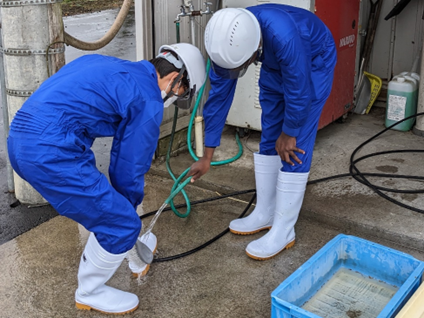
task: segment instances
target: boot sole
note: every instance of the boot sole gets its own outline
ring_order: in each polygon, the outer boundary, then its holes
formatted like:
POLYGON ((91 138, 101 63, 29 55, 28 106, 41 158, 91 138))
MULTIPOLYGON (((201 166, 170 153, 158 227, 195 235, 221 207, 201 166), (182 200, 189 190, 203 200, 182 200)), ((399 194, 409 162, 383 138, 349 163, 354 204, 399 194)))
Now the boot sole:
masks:
MULTIPOLYGON (((146 275, 150 268, 150 264, 148 264, 145 269, 145 270, 140 273, 134 273, 133 271, 132 275, 134 278, 138 278, 139 276, 142 277, 146 275)), ((153 254, 155 254, 157 250, 157 244, 153 252, 153 254)))
POLYGON ((267 257, 260 257, 253 255, 249 254, 246 250, 246 254, 251 258, 256 260, 260 260, 261 261, 270 259, 277 255, 281 252, 286 249, 289 249, 293 247, 295 243, 295 240, 291 241, 293 242, 288 243, 285 247, 275 254, 271 256, 267 257))
POLYGON ((76 308, 80 310, 85 310, 89 311, 92 310, 106 314, 121 315, 134 312, 139 306, 139 304, 135 307, 134 308, 123 312, 115 313, 103 311, 92 307, 88 305, 83 304, 76 302, 76 308))
POLYGON ((267 226, 269 227, 264 227, 253 231, 247 232, 242 232, 234 230, 230 228, 230 232, 237 235, 248 235, 255 234, 259 232, 264 230, 268 230, 271 229, 271 226, 267 226))

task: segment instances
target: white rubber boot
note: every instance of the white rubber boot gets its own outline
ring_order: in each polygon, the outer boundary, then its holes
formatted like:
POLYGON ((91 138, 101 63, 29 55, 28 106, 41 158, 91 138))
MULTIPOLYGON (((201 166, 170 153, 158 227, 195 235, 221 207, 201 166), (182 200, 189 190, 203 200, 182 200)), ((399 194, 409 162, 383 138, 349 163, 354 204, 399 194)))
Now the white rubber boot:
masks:
MULTIPOLYGON (((139 277, 145 276, 150 268, 150 264, 148 264, 144 263, 141 259, 137 259, 137 261, 133 261, 130 257, 129 262, 129 268, 130 268, 132 272, 134 277, 138 278, 139 277)), ((151 250, 153 254, 156 252, 157 248, 157 240, 156 236, 152 233, 148 234, 150 235, 143 234, 143 235, 137 239, 142 242, 151 250)))
POLYGON ((127 253, 117 254, 112 254, 103 249, 98 242, 94 234, 91 232, 81 259, 78 274, 78 288, 75 293, 76 306, 78 309, 89 310, 93 309, 104 313, 117 314, 122 314, 131 312, 137 309, 139 304, 138 297, 134 294, 123 291, 104 285, 112 276, 121 264, 127 253))
POLYGON ((254 234, 262 230, 269 229, 272 225, 275 207, 276 184, 279 171, 281 169, 282 165, 280 156, 267 156, 254 153, 255 178, 257 198, 256 201, 256 206, 253 212, 246 217, 231 221, 229 228, 232 233, 242 235, 254 234))
POLYGON ((276 207, 273 225, 270 231, 265 235, 259 239, 252 242, 246 247, 246 252, 249 257, 259 260, 266 260, 276 255, 283 250, 290 248, 295 244, 295 232, 294 227, 299 215, 303 200, 309 173, 289 173, 280 171, 278 177, 276 199, 276 207))

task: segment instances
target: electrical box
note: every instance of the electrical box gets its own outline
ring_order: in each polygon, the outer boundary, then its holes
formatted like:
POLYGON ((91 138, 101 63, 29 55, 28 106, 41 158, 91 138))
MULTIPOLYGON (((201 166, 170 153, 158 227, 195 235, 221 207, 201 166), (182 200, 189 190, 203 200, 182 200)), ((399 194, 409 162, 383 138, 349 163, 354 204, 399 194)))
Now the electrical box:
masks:
MULTIPOLYGON (((356 46, 358 30, 358 21, 360 0, 291 0, 270 1, 262 0, 222 0, 222 7, 245 7, 267 3, 274 3, 285 4, 303 8, 314 12, 325 23, 332 33, 337 47, 337 60, 332 91, 322 113, 319 124, 319 129, 339 118, 352 108, 354 91, 356 56, 356 46)), ((232 107, 227 118, 227 124, 239 127, 261 131, 261 109, 259 101, 259 88, 258 83, 260 71, 260 64, 256 66, 252 65, 244 76, 238 80, 237 86, 232 107)))

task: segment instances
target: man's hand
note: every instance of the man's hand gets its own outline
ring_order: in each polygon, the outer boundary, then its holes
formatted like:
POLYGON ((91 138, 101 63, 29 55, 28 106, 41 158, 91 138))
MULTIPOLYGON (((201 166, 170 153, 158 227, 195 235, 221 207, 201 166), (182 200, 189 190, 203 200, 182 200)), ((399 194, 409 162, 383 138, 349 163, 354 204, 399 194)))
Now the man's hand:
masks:
POLYGON ((199 159, 198 161, 193 164, 192 165, 187 175, 188 176, 192 176, 191 182, 193 182, 198 179, 209 171, 211 163, 211 162, 215 148, 211 148, 205 147, 205 151, 204 156, 199 159))
POLYGON ((302 164, 301 160, 296 156, 295 152, 302 153, 300 154, 305 154, 305 151, 296 147, 296 137, 293 137, 286 135, 283 131, 277 140, 275 148, 282 160, 291 165, 294 166, 294 164, 291 160, 291 158, 296 162, 299 164, 302 164))

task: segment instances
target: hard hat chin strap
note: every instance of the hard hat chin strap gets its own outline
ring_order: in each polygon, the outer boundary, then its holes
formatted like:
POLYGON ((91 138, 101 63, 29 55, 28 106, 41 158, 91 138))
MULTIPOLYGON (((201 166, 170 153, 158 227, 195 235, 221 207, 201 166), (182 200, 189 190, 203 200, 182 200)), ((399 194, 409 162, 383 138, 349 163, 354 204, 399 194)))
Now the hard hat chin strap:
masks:
MULTIPOLYGON (((186 95, 186 92, 185 92, 180 96, 176 95, 173 91, 174 88, 177 83, 179 83, 183 76, 186 69, 185 65, 183 65, 177 76, 172 83, 171 86, 169 93, 166 96, 165 101, 172 96, 175 95, 180 99, 186 95)), ((187 88, 187 91, 191 90, 189 89, 191 88, 187 88)))
POLYGON ((263 49, 261 44, 256 52, 257 53, 254 61, 252 62, 256 65, 258 65, 258 64, 260 61, 263 53, 263 49))

